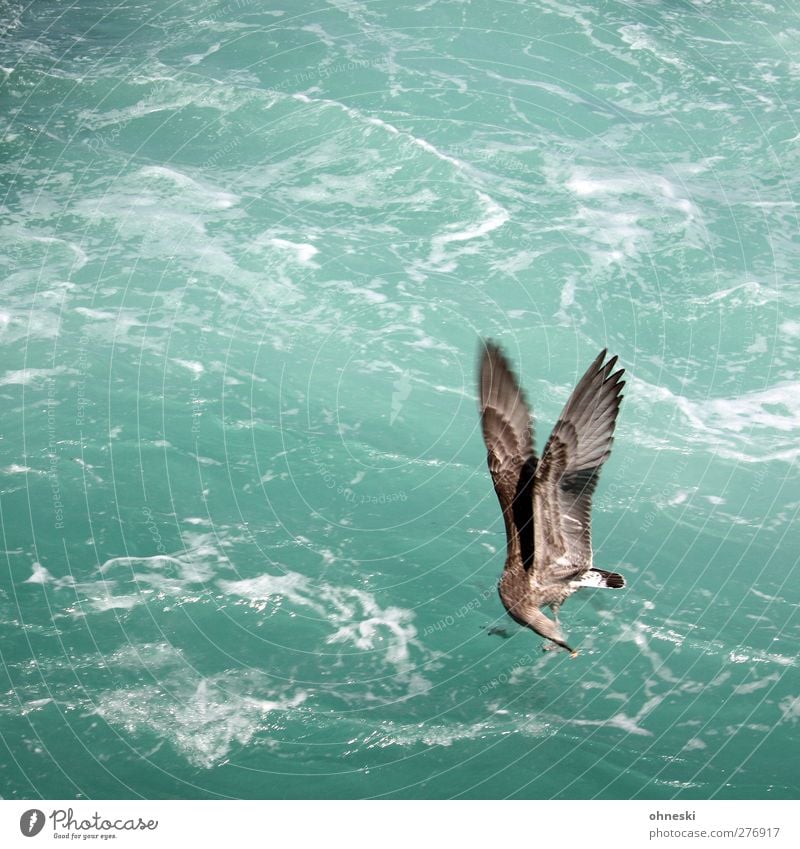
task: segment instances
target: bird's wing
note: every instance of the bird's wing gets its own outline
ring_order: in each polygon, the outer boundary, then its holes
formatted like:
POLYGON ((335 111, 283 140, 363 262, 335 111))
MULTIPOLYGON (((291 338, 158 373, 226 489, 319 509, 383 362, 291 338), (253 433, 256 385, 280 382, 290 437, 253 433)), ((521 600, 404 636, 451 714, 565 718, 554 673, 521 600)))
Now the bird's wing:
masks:
POLYGON ((523 394, 509 365, 499 347, 487 340, 483 343, 479 367, 480 409, 483 434, 488 454, 488 464, 505 522, 509 557, 518 541, 524 565, 531 565, 533 561, 533 485, 536 467, 534 448, 532 417, 523 394))
POLYGON ((612 373, 617 360, 616 355, 604 363, 607 352, 605 348, 588 369, 573 391, 548 441, 537 470, 534 490, 535 544, 536 555, 534 569, 538 577, 546 570, 550 578, 566 580, 589 569, 592 564, 591 531, 591 502, 602 465, 610 454, 616 420, 622 396, 624 368, 612 373))

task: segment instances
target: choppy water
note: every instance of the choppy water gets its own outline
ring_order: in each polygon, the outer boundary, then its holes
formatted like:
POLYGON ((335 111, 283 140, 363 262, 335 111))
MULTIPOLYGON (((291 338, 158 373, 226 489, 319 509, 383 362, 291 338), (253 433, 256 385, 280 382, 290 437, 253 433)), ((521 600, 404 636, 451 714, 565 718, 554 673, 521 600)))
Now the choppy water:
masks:
POLYGON ((798 591, 800 254, 798 233, 800 14, 791 4, 689 0, 488 2, 144 2, 126 3, 1 3, 2 273, 0 336, 2 565, 0 569, 0 796, 18 797, 796 797, 800 708, 798 591), (540 447, 577 377, 603 345, 618 353, 630 376, 614 449, 595 498, 595 560, 627 574, 627 591, 576 595, 561 617, 581 656, 541 652, 539 639, 506 620, 494 588, 503 561, 504 535, 478 428, 473 367, 481 334, 503 342, 535 403, 540 447), (486 633, 508 625, 510 640, 486 633))

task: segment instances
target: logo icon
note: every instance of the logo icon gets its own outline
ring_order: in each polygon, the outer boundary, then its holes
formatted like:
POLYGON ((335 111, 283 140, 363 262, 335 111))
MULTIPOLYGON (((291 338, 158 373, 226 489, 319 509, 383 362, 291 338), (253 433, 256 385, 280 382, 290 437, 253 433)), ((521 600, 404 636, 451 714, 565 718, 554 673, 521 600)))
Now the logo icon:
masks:
POLYGON ((30 837, 38 835, 44 826, 45 822, 45 815, 41 810, 35 809, 30 809, 22 814, 20 818, 20 829, 23 835, 30 837))

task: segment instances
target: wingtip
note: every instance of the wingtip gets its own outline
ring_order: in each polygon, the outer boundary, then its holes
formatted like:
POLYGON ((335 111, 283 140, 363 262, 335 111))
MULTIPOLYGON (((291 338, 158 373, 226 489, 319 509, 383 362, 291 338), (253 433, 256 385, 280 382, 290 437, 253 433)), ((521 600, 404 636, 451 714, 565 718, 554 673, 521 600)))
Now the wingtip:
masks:
POLYGON ((602 365, 601 371, 604 376, 604 382, 611 379, 612 372, 618 360, 618 355, 613 355, 609 360, 602 365))
POLYGON ((595 360, 595 364, 597 368, 603 367, 603 364, 608 353, 607 347, 604 347, 597 356, 595 360))
POLYGON ((489 365, 493 352, 497 350, 493 341, 488 338, 479 338, 478 343, 477 360, 479 379, 481 378, 485 370, 489 365))
POLYGON ((479 350, 487 353, 494 352, 502 353, 502 349, 499 343, 498 343, 491 337, 479 337, 479 350))
POLYGON ((479 369, 484 367, 486 364, 498 359, 505 362, 505 357, 501 348, 492 338, 479 338, 478 353, 478 357, 479 369))

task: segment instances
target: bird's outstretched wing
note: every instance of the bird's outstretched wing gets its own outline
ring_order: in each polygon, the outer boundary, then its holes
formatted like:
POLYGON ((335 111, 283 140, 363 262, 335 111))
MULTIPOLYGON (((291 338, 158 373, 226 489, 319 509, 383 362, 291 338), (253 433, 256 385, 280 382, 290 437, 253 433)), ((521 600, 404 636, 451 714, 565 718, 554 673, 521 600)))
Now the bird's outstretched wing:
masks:
POLYGON ((604 363, 607 352, 604 348, 576 386, 550 436, 537 470, 534 489, 535 545, 536 555, 533 572, 541 578, 546 571, 548 579, 567 580, 588 570, 592 564, 591 529, 591 502, 602 465, 610 454, 616 420, 622 396, 624 368, 612 373, 617 360, 616 355, 604 363))
POLYGON ((532 416, 514 375, 499 347, 487 340, 482 345, 479 367, 480 407, 483 435, 488 454, 488 464, 505 522, 509 557, 518 542, 525 567, 532 565, 534 552, 533 503, 533 486, 536 467, 534 448, 532 416))

